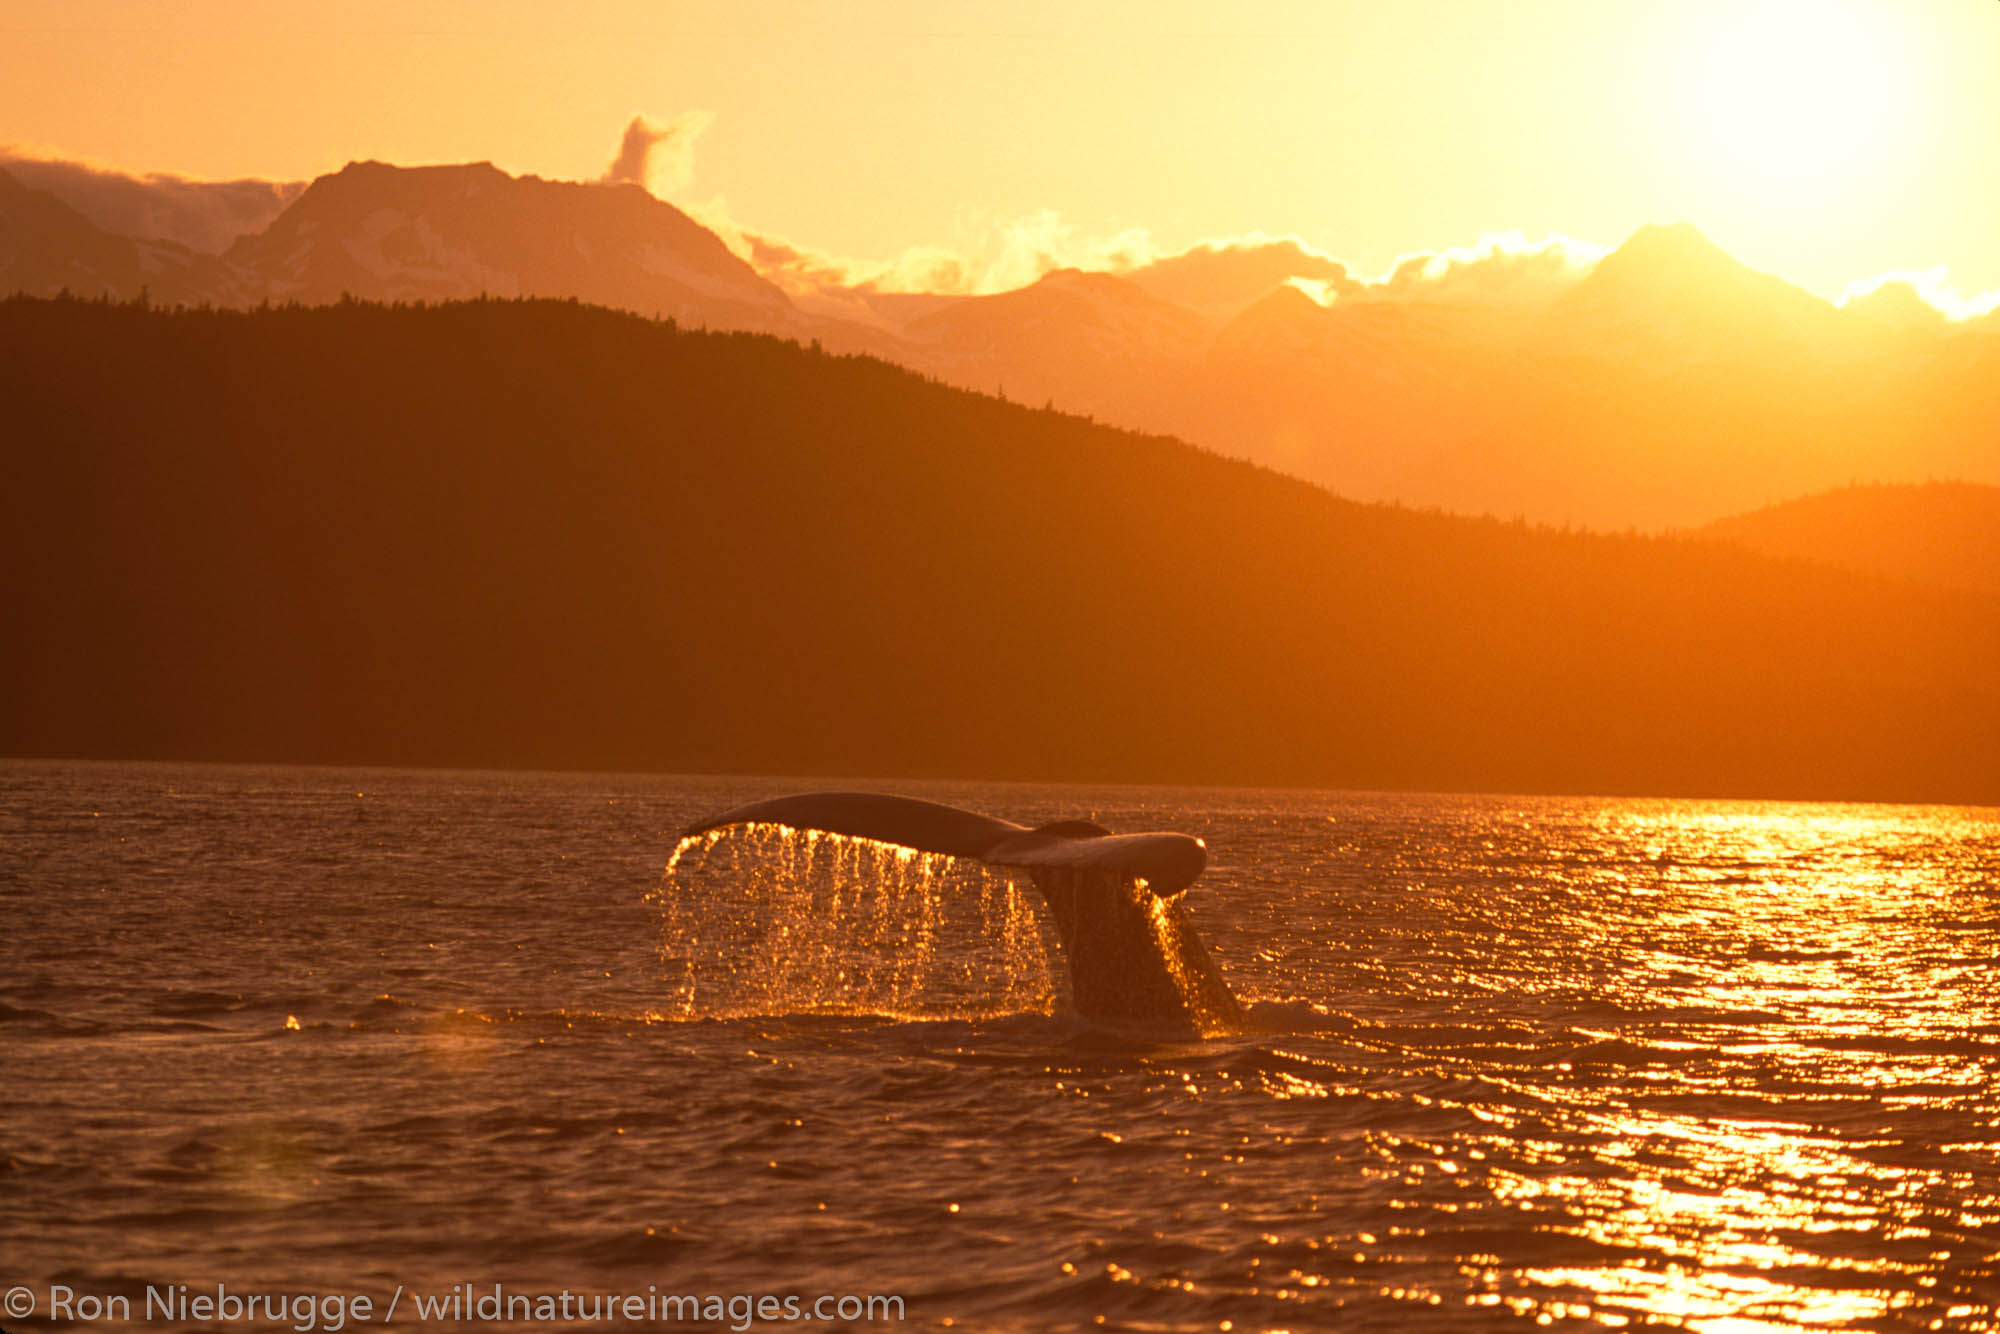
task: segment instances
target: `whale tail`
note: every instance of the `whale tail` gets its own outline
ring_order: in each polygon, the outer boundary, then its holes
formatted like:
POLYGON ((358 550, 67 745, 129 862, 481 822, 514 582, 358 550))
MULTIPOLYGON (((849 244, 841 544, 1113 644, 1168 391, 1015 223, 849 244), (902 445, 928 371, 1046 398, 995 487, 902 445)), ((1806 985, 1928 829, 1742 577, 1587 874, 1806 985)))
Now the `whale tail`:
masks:
POLYGON ((1030 873, 1049 909, 1069 965, 1072 1001, 1079 1014, 1096 1019, 1145 1024, 1171 1023, 1205 1035, 1238 1030, 1243 1022, 1242 1009, 1220 975, 1180 901, 1153 895, 1138 879, 1107 871, 1047 867, 1030 873))
POLYGON ((1068 963, 1072 1001, 1079 1014, 1094 1020, 1211 1034, 1239 1029, 1243 1014, 1178 899, 1206 865, 1206 849, 1200 839, 1173 833, 1114 834, 1088 821, 1063 821, 1032 828, 945 805, 871 793, 811 793, 756 803, 702 821, 683 832, 686 839, 731 825, 768 824, 877 841, 1025 872, 1045 901, 1068 963))

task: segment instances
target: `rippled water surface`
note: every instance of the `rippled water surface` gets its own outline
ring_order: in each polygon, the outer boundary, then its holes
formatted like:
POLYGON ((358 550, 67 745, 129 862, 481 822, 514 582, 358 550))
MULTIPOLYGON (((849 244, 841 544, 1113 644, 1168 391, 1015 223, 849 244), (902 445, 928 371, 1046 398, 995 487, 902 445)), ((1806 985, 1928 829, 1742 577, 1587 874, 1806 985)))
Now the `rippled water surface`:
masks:
MULTIPOLYGON (((519 1293, 896 1294, 919 1327, 1198 1329, 1670 1327, 1710 1330, 2000 1328, 2000 811, 1942 808, 937 784, 897 789, 1028 822, 1091 815, 1115 829, 1174 828, 1206 837, 1214 860, 1186 902, 1252 1017, 1250 1032, 1193 1042, 1098 1030, 1064 1013, 1061 969, 1029 888, 917 858, 841 852, 844 889, 799 889, 815 849, 750 834, 664 876, 677 828, 717 809, 808 785, 798 781, 0 763, 0 1285, 132 1296, 156 1285, 375 1295, 501 1285, 519 1293)), ((7 1329, 66 1327, 41 1309, 7 1329)))

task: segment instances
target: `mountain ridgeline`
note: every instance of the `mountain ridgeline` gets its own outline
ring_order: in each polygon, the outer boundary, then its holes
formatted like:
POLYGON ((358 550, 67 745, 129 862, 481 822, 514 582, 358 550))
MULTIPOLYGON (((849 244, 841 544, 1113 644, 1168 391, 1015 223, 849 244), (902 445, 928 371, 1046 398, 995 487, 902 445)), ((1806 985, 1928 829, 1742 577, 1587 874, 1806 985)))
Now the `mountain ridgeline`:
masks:
POLYGON ((1887 578, 2000 596, 2000 487, 1953 482, 1932 482, 1912 485, 1866 484, 1804 497, 1705 525, 1694 535, 1737 543, 1768 555, 1823 562, 1887 578))
MULTIPOLYGON (((0 157, 25 177, 0 169, 0 294, 148 297, 154 305, 441 301, 485 296, 572 298, 709 329, 759 332, 883 358, 952 385, 1055 406, 1267 464, 1351 497, 1610 529, 1687 527, 1856 480, 1911 483, 1938 477, 2000 484, 1990 422, 2000 419, 2000 312, 1952 324, 1902 280, 1839 307, 1737 261, 1689 224, 1644 225, 1604 258, 1587 263, 1560 248, 1406 257, 1389 276, 1363 282, 1337 261, 1284 239, 1208 245, 1115 273, 1057 270, 1011 292, 886 292, 775 241, 742 235, 743 256, 688 214, 636 186, 514 177, 487 163, 410 167, 359 161, 307 184, 209 183, 204 199, 224 190, 245 230, 213 253, 117 229, 145 221, 56 165, 0 157)), ((128 178, 137 198, 162 186, 128 178)))
POLYGON ((21 297, 0 303, 0 388, 8 421, 0 480, 0 551, 9 584, 0 672, 0 751, 43 755, 1326 785, 2000 801, 2000 601, 1977 593, 1918 589, 1691 539, 1573 534, 1343 501, 1304 483, 1181 444, 952 389, 897 368, 750 334, 708 334, 564 301, 199 311, 21 297))

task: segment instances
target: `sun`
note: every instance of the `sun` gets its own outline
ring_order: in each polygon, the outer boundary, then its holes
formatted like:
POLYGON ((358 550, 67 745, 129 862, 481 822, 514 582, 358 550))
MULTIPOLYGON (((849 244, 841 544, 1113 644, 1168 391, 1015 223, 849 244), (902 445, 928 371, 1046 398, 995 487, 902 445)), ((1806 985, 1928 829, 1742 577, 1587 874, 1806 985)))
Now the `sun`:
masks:
POLYGON ((1915 129, 1919 71, 1907 57, 1907 8, 1865 0, 1739 0, 1710 12, 1691 36, 1682 66, 1675 73, 1675 114, 1691 148, 1722 176, 1725 187, 1761 197, 1838 195, 1866 191, 1870 181, 1890 172, 1915 129))

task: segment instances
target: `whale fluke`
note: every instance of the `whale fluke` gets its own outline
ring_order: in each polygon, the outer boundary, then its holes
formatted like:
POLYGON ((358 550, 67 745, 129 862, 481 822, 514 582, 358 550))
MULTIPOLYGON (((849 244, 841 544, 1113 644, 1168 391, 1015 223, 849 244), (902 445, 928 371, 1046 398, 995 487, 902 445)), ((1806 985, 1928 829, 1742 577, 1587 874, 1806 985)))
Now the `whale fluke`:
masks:
POLYGON ((849 792, 824 792, 787 796, 747 805, 702 821, 682 832, 685 839, 733 824, 769 823, 884 842, 932 853, 978 859, 994 866, 1028 870, 1059 869, 1107 872, 1140 880, 1158 897, 1172 897, 1187 888, 1206 866, 1206 849, 1201 839, 1175 833, 1114 834, 1088 821, 1062 821, 1034 828, 945 805, 902 796, 849 792))
POLYGON ((1084 1017, 1213 1033, 1240 1027, 1242 1012, 1177 899, 1206 867, 1206 847, 1200 839, 1177 833, 1114 834, 1089 821, 1061 821, 1034 828, 941 804, 893 795, 823 791, 776 798, 727 811, 689 827, 681 837, 692 838, 732 825, 770 824, 886 843, 1026 872, 1044 898, 1068 959, 1073 1004, 1084 1017))

